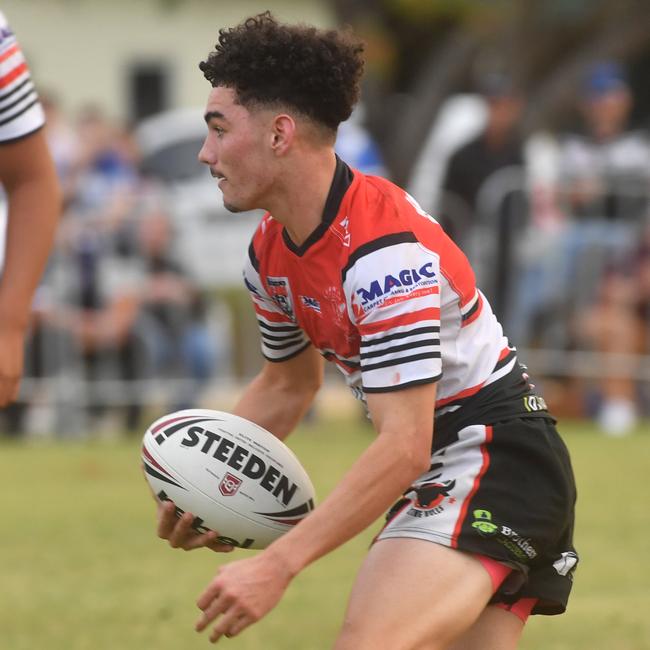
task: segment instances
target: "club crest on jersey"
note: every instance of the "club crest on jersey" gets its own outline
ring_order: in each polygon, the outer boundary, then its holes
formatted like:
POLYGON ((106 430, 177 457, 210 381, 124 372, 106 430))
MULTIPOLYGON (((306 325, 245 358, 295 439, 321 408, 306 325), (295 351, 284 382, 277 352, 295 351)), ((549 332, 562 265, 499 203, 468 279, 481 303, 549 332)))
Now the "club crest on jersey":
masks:
POLYGON ((359 288, 355 291, 361 300, 360 306, 365 309, 385 302, 388 297, 397 297, 402 296, 405 300, 414 296, 414 292, 421 289, 426 289, 423 294, 430 293, 427 289, 437 284, 436 273, 433 268, 433 262, 428 262, 417 268, 406 268, 392 274, 387 274, 381 279, 372 280, 368 286, 359 288))
POLYGON ((289 281, 287 277, 266 276, 269 295, 283 313, 291 319, 295 320, 293 304, 289 285, 289 281))

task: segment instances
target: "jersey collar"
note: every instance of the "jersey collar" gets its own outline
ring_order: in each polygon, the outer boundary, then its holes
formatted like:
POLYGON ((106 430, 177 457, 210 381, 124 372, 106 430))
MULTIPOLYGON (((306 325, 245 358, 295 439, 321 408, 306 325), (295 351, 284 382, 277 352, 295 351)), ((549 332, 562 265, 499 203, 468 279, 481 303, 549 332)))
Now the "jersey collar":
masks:
POLYGON ((291 239, 286 229, 283 227, 282 234, 284 242, 288 249, 298 256, 303 256, 309 248, 321 239, 338 213, 340 205, 347 190, 350 186, 353 180, 354 174, 348 165, 340 159, 337 154, 336 159, 336 166, 332 182, 325 204, 321 222, 300 246, 296 245, 291 239))

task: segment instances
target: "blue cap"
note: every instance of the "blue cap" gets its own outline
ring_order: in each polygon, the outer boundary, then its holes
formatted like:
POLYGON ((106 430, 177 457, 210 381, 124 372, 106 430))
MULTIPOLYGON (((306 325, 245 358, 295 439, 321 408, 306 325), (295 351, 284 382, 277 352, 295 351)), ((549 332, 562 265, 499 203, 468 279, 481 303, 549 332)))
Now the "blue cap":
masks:
POLYGON ((601 62, 593 65, 589 69, 585 78, 584 90, 586 95, 591 98, 597 98, 610 92, 621 89, 627 88, 627 84, 625 74, 623 68, 618 63, 612 62, 601 62))

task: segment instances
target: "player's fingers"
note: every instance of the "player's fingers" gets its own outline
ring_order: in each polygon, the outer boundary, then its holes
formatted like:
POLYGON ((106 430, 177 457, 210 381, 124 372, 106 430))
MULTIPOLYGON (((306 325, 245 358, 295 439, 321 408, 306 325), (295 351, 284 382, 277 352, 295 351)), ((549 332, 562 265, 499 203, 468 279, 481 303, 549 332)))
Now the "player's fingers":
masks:
POLYGON ((159 537, 163 539, 168 539, 174 529, 176 524, 175 509, 173 502, 166 501, 159 504, 158 515, 159 519, 157 532, 159 537))
MULTIPOLYGON (((210 642, 215 643, 223 636, 230 637, 236 635, 233 631, 234 627, 243 619, 248 620, 247 617, 233 608, 222 616, 214 627, 209 638, 210 642)), ((243 629, 249 623, 247 623, 241 628, 243 629)))
POLYGON ((209 530, 207 533, 200 534, 193 538, 186 541, 183 547, 186 550, 192 550, 205 547, 216 552, 229 552, 235 549, 232 545, 224 544, 218 541, 218 533, 209 530))
POLYGON ((204 611, 208 608, 211 603, 217 598, 221 590, 221 586, 214 579, 199 597, 196 603, 199 608, 204 611))
POLYGON ((214 621, 216 617, 227 612, 232 604, 232 598, 228 597, 224 593, 219 593, 204 609, 202 614, 196 623, 195 628, 197 632, 203 631, 210 623, 214 621))
POLYGON ((188 541, 196 535, 196 534, 191 527, 195 517, 189 512, 185 512, 177 522, 168 538, 169 544, 172 548, 183 548, 188 541))
POLYGON ((254 622, 252 619, 245 615, 243 615, 236 619, 235 621, 224 635, 228 638, 234 637, 237 635, 254 622))

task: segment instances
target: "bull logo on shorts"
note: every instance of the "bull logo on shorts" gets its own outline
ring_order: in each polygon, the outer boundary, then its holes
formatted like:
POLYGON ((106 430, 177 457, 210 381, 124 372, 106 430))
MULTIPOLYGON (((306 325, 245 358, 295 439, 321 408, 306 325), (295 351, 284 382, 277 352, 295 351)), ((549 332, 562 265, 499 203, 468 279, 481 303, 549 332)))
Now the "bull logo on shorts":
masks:
POLYGON ((419 486, 414 486, 415 497, 413 501, 413 506, 418 509, 423 510, 430 510, 440 505, 444 498, 449 496, 455 485, 455 479, 450 481, 426 483, 419 486))

